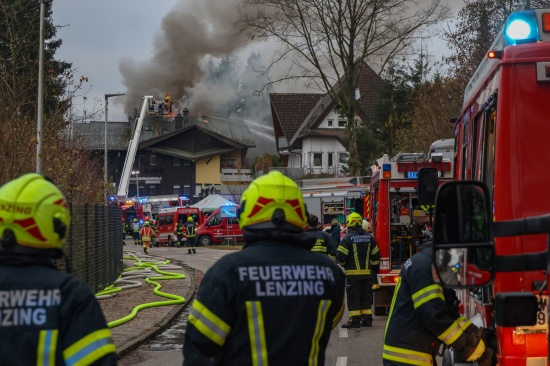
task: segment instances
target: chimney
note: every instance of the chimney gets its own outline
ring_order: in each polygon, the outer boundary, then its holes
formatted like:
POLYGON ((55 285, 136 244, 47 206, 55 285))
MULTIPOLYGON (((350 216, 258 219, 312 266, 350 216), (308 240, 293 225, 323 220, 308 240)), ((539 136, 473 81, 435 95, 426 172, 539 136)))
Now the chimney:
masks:
POLYGON ((188 123, 189 121, 189 110, 186 108, 184 108, 183 111, 183 123, 184 125, 188 123))
POLYGON ((175 118, 175 130, 177 130, 182 129, 183 125, 183 121, 184 119, 180 113, 179 112, 175 118))

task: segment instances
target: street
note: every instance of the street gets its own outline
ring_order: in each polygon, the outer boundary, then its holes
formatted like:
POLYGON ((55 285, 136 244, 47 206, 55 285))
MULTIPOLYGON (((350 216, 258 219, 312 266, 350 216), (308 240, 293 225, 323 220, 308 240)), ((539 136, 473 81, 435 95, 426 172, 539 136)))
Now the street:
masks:
MULTIPOLYGON (((339 325, 332 332, 330 341, 326 351, 326 366, 379 366, 382 362, 383 334, 386 323, 387 317, 374 316, 373 328, 345 329, 339 325)), ((168 259, 179 260, 198 271, 205 272, 221 257, 232 252, 231 250, 221 250, 208 247, 198 247, 196 255, 189 255, 186 248, 162 247, 152 248, 151 254, 162 256, 168 259)), ((154 347, 146 344, 121 360, 120 365, 152 366, 163 365, 181 365, 183 358, 180 345, 176 347, 154 347)), ((341 322, 347 322, 347 310, 341 322)), ((185 321, 186 316, 180 318, 185 321)), ((181 327, 178 329, 185 329, 185 326, 181 327)), ((153 340, 148 343, 156 342, 153 340)))

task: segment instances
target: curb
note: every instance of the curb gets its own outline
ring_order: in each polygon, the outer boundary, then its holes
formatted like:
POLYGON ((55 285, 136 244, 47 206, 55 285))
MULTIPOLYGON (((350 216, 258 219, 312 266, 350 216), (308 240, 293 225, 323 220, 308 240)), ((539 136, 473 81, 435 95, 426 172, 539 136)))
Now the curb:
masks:
POLYGON ((153 327, 136 338, 117 348, 117 359, 119 360, 138 348, 145 343, 168 328, 174 319, 178 317, 189 305, 194 297, 196 292, 197 286, 196 278, 193 270, 195 269, 180 261, 172 260, 173 264, 181 265, 185 274, 191 281, 191 285, 187 293, 183 295, 185 301, 181 306, 177 306, 168 313, 160 323, 160 325, 153 327))

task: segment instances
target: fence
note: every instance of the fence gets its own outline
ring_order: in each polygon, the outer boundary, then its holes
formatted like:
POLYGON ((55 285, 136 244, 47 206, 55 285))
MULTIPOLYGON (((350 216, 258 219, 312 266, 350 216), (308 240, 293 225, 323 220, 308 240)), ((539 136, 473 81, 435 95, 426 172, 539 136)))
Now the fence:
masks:
MULTIPOLYGON (((96 293, 113 283, 123 271, 122 211, 119 207, 92 205, 71 205, 72 220, 66 246, 64 251, 68 258, 72 273, 87 283, 91 290, 96 293)), ((64 261, 60 260, 57 264, 59 268, 66 270, 64 261)))

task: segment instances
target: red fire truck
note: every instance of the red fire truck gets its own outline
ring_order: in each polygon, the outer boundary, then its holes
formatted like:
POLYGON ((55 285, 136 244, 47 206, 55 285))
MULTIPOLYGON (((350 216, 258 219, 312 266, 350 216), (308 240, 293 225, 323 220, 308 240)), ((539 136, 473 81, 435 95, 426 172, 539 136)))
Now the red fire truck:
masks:
MULTIPOLYGON (((466 87, 462 111, 456 122, 456 152, 454 174, 456 179, 482 182, 489 207, 487 209, 491 229, 486 230, 489 247, 494 253, 493 282, 483 281, 488 286, 463 288, 459 291, 464 314, 471 319, 477 320, 478 324, 494 331, 498 345, 497 363, 501 366, 522 365, 548 365, 548 296, 545 272, 548 260, 546 253, 548 232, 541 226, 550 211, 550 172, 549 168, 550 118, 548 109, 550 98, 550 9, 530 9, 511 14, 482 62, 466 87), (522 305, 522 299, 536 299, 535 308, 536 322, 528 325, 522 324, 521 317, 533 310, 522 305), (515 224, 522 226, 516 231, 515 224), (530 225, 534 218, 537 224, 530 225)), ((448 250, 481 248, 478 240, 467 239, 471 232, 460 231, 457 246, 448 250)), ((437 250, 451 245, 445 238, 446 228, 435 221, 434 242, 437 250)), ((447 210, 453 203, 451 199, 443 200, 445 189, 441 188, 437 199, 435 220, 446 219, 440 211, 447 210)), ((460 193, 454 196, 462 206, 470 203, 458 199, 468 191, 465 184, 475 187, 475 183, 459 182, 448 185, 460 193)), ((457 225, 474 221, 464 213, 457 225)))
POLYGON ((379 247, 381 256, 380 267, 377 279, 380 289, 374 293, 374 315, 385 315, 389 314, 389 309, 401 267, 414 252, 413 240, 415 228, 428 223, 432 207, 419 205, 417 193, 418 179, 418 171, 422 168, 437 168, 440 184, 452 180, 453 161, 448 157, 452 156, 452 141, 449 147, 449 140, 440 140, 433 143, 428 155, 421 153, 400 153, 390 159, 386 154, 371 167, 372 175, 370 186, 370 194, 365 197, 364 216, 372 224, 374 237, 379 247))

